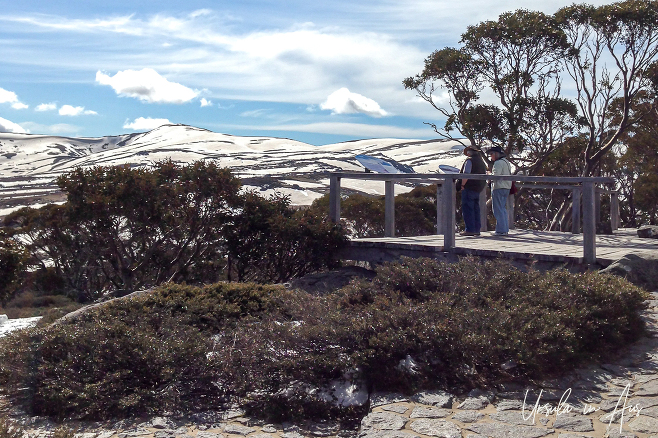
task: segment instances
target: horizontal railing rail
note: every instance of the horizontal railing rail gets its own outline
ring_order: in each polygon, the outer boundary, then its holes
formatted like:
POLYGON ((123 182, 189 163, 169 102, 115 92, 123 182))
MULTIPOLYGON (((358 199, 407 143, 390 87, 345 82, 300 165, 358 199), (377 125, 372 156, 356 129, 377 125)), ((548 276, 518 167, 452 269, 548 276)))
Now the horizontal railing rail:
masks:
MULTIPOLYGON (((395 237, 395 212, 394 189, 395 183, 411 182, 437 185, 437 235, 443 231, 444 240, 443 249, 448 252, 455 247, 455 210, 456 192, 454 180, 459 179, 518 182, 525 189, 556 189, 572 191, 572 220, 573 224, 572 232, 579 233, 580 223, 581 197, 582 195, 583 249, 583 259, 587 264, 596 263, 596 224, 600 202, 597 193, 606 192, 611 194, 611 207, 618 211, 617 193, 614 189, 616 182, 614 178, 604 177, 565 177, 514 175, 456 174, 388 174, 345 172, 330 173, 330 219, 335 222, 340 222, 341 179, 373 180, 385 182, 385 237, 395 237), (596 188, 596 184, 610 186, 609 189, 596 188)), ((611 214, 612 228, 616 229, 619 219, 611 214)))

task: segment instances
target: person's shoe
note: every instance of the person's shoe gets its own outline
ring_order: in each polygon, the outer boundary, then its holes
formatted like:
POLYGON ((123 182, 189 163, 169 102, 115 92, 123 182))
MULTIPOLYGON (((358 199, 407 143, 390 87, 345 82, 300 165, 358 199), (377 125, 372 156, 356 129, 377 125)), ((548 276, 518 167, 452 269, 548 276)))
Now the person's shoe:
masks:
POLYGON ((509 234, 506 232, 495 232, 493 233, 492 234, 492 235, 497 236, 506 236, 509 234))
POLYGON ((481 234, 479 233, 467 231, 463 231, 458 234, 461 236, 478 236, 481 234))

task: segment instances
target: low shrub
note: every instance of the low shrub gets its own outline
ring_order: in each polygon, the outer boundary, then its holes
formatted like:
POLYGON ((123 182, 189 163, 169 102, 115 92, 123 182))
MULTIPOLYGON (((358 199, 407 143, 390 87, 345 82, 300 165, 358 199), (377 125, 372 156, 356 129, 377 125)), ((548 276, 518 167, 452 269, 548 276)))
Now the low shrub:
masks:
POLYGON ((546 377, 564 372, 591 360, 606 356, 636 339, 644 326, 638 312, 643 308, 646 292, 617 277, 593 273, 572 274, 562 270, 546 272, 521 272, 502 261, 481 262, 468 258, 451 265, 428 259, 407 259, 379 267, 374 281, 357 280, 335 293, 319 297, 278 286, 224 283, 203 287, 167 284, 141 296, 115 301, 65 321, 0 339, 0 382, 31 414, 63 417, 102 418, 171 412, 179 413, 238 401, 253 414, 281 420, 292 417, 342 417, 363 413, 363 407, 342 408, 326 402, 336 395, 330 391, 334 383, 347 380, 368 390, 409 392, 423 388, 462 389, 492 385, 502 380, 546 377))
POLYGON ((5 416, 0 416, 0 438, 23 438, 24 432, 20 426, 16 423, 5 416))

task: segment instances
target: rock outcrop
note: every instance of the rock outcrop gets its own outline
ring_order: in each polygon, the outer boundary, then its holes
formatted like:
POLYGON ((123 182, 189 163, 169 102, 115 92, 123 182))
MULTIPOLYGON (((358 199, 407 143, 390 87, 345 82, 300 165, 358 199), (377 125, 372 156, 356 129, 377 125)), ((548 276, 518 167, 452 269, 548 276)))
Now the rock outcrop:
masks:
POLYGON ((637 232, 639 238, 658 238, 658 226, 648 225, 646 226, 640 227, 637 232))
POLYGON ((605 272, 624 277, 634 284, 644 288, 650 291, 658 289, 658 253, 643 252, 635 254, 629 254, 611 264, 600 272, 605 272))

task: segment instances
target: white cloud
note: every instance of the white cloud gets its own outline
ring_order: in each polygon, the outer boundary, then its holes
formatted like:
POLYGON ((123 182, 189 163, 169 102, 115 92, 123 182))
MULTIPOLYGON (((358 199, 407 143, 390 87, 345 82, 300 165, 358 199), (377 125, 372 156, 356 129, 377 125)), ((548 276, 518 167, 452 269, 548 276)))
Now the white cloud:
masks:
POLYGON ((82 131, 81 127, 74 125, 63 123, 48 125, 32 122, 26 122, 22 124, 22 125, 31 132, 42 134, 53 134, 57 135, 64 134, 77 134, 82 131))
POLYGON ((4 118, 0 117, 0 132, 7 133, 27 133, 29 132, 19 125, 4 118))
POLYGON ((211 106, 213 105, 212 101, 210 101, 204 98, 201 98, 200 101, 200 106, 202 107, 211 106))
POLYGON ((348 135, 363 138, 386 138, 419 139, 436 138, 436 133, 429 127, 419 129, 388 125, 374 125, 359 123, 329 122, 320 122, 318 123, 310 123, 270 125, 222 125, 220 129, 238 129, 252 131, 290 131, 344 135, 348 135))
POLYGON ((321 104, 320 108, 324 110, 331 110, 333 114, 339 114, 362 113, 375 117, 387 116, 387 112, 383 110, 377 102, 362 95, 350 92, 348 88, 341 88, 327 97, 326 101, 321 104))
POLYGON ((196 98, 199 92, 178 83, 168 81, 154 70, 149 68, 145 68, 141 70, 128 70, 120 71, 113 76, 110 76, 100 71, 96 72, 96 80, 99 84, 111 86, 118 95, 132 97, 148 102, 155 103, 169 103, 182 104, 196 98))
POLYGON ((11 103, 18 102, 18 99, 16 93, 0 88, 0 103, 11 103))
POLYGON ((139 117, 130 123, 126 122, 123 126, 124 129, 141 130, 151 130, 159 127, 163 125, 172 124, 169 120, 165 118, 155 118, 146 117, 148 118, 139 117))
POLYGON ((16 93, 0 88, 0 103, 10 103, 12 108, 17 109, 25 109, 29 107, 29 106, 19 101, 18 97, 17 97, 16 93))
POLYGON ((57 107, 56 103, 44 103, 40 104, 35 107, 35 111, 43 112, 44 111, 53 111, 57 109, 57 107))
POLYGON ((91 115, 96 115, 97 112, 90 110, 85 110, 85 108, 81 106, 75 107, 71 105, 63 105, 59 110, 59 115, 68 116, 91 115))

